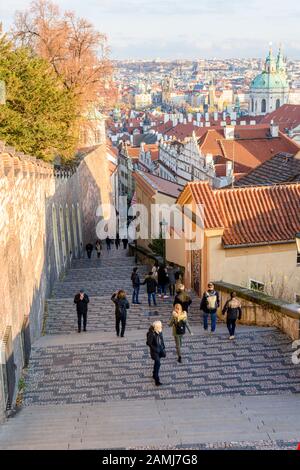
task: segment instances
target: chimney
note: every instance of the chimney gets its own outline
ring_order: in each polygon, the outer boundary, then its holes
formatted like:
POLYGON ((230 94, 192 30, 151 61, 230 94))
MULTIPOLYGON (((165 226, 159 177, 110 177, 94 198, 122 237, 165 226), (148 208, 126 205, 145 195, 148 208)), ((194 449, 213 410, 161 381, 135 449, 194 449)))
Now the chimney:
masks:
POLYGON ((205 113, 205 121, 209 121, 209 113, 205 113))
POLYGON ((178 123, 178 119, 175 117, 174 116, 172 123, 173 121, 173 127, 177 126, 178 123))
POLYGON ((197 121, 200 122, 201 120, 201 113, 197 113, 197 121))
POLYGON ((188 122, 192 122, 193 117, 191 113, 188 113, 188 122))
POLYGON ((205 157, 205 161, 206 167, 208 166, 212 166, 213 164, 213 155, 211 154, 207 154, 205 157))
POLYGON ((235 127, 233 126, 225 126, 224 129, 224 136, 226 140, 234 140, 234 135, 235 127))
POLYGON ((168 114, 164 114, 164 123, 167 123, 169 120, 169 115, 168 114))
POLYGON ((225 120, 226 122, 226 112, 223 112, 222 118, 224 122, 225 120))
POLYGON ((272 138, 275 138, 279 136, 279 126, 275 124, 274 123, 273 119, 270 124, 270 133, 272 138))
POLYGON ((256 121, 254 120, 250 120, 250 125, 256 125, 256 121))
POLYGON ((144 152, 145 150, 145 143, 143 142, 141 142, 140 146, 141 152, 144 152))
POLYGON ((183 120, 183 124, 187 124, 187 119, 185 117, 183 120))
POLYGON ((246 121, 240 121, 240 125, 245 126, 246 125, 246 121))
POLYGON ((184 117, 182 113, 180 113, 179 118, 179 122, 182 123, 183 123, 184 117))
POLYGON ((226 177, 231 177, 233 173, 233 162, 231 161, 227 161, 226 164, 226 177))
POLYGON ((214 121, 217 121, 218 119, 218 112, 214 112, 214 121))
POLYGON ((223 127, 227 126, 226 125, 226 121, 221 121, 220 125, 223 127))

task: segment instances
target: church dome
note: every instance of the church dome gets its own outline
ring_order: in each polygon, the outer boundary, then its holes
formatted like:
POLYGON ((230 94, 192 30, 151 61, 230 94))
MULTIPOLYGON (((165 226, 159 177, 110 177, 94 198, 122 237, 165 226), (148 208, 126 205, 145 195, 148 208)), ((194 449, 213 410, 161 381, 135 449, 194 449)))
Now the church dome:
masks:
POLYGON ((289 88, 289 85, 287 80, 284 74, 276 72, 277 73, 268 73, 264 71, 260 74, 253 80, 251 85, 251 89, 278 89, 289 88))

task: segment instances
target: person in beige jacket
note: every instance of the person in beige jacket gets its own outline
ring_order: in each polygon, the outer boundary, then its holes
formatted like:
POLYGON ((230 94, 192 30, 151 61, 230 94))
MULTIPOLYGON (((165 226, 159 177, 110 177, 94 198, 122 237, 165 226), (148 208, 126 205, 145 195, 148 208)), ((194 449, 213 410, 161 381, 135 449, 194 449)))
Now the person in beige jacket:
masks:
POLYGON ((172 331, 175 341, 176 349, 178 358, 178 362, 181 363, 182 361, 181 351, 182 343, 182 338, 185 333, 186 328, 192 336, 193 333, 190 328, 187 317, 187 313, 183 310, 181 304, 176 304, 173 311, 171 319, 169 322, 169 326, 172 327, 172 331))

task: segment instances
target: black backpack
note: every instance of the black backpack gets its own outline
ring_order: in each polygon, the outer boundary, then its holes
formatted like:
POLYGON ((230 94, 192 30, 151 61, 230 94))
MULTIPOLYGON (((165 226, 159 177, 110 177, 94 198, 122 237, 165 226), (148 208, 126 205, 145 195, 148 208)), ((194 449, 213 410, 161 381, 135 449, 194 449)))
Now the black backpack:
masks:
POLYGON ((185 321, 181 320, 180 321, 176 323, 176 334, 179 335, 184 335, 185 333, 186 328, 186 324, 185 321))

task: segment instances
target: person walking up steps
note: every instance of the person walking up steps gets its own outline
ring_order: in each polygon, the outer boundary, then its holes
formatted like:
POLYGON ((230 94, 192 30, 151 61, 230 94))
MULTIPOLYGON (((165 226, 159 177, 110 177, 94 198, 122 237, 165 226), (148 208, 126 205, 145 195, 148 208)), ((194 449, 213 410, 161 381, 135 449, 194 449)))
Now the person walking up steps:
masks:
POLYGON ((127 238, 123 238, 122 241, 123 245, 123 249, 125 249, 126 251, 128 243, 128 239, 127 238))
POLYGON ((175 297, 173 305, 174 307, 176 304, 180 304, 182 307, 183 311, 188 312, 189 307, 192 303, 191 297, 189 296, 185 290, 185 286, 182 284, 178 286, 179 292, 175 297))
POLYGON ((176 304, 170 321, 168 326, 172 327, 172 331, 174 338, 175 342, 178 361, 180 364, 182 361, 181 351, 182 343, 182 338, 185 333, 187 329, 192 336, 192 332, 189 325, 187 317, 187 312, 183 310, 181 304, 176 304))
POLYGON ((111 299, 114 303, 115 305, 115 318, 116 322, 115 325, 117 337, 118 336, 124 337, 125 329, 126 327, 127 311, 130 307, 129 303, 126 297, 126 294, 124 290, 119 290, 112 295, 111 299), (120 322, 121 324, 121 335, 120 332, 120 322))
POLYGON ((82 332, 81 331, 82 321, 83 318, 83 330, 85 333, 86 329, 87 321, 87 317, 89 298, 85 292, 84 293, 84 289, 81 289, 78 294, 76 294, 74 298, 74 302, 76 305, 78 321, 78 333, 82 332))
POLYGON ((175 285, 176 281, 175 276, 176 269, 174 265, 174 263, 170 263, 167 267, 167 271, 169 282, 169 288, 170 296, 175 296, 175 285))
POLYGON ((90 243, 89 242, 86 246, 87 255, 90 260, 92 253, 93 249, 93 245, 90 243))
POLYGON ((146 275, 144 282, 140 285, 144 285, 146 284, 147 293, 148 295, 148 304, 150 308, 151 306, 151 299, 153 300, 153 304, 156 306, 157 305, 156 300, 156 294, 157 282, 153 274, 152 275, 152 271, 150 271, 147 276, 146 275))
POLYGON ((166 294, 166 287, 168 283, 168 278, 165 266, 160 266, 158 270, 158 289, 159 297, 162 298, 168 298, 168 296, 166 294))
POLYGON ((111 243, 112 241, 109 236, 107 236, 105 242, 106 240, 107 251, 110 251, 111 249, 111 243))
POLYGON ((134 267, 131 275, 131 279, 133 288, 132 300, 132 304, 140 304, 139 299, 140 281, 140 279, 138 273, 137 274, 138 268, 136 267, 134 267))
POLYGON ((238 298, 237 300, 237 296, 236 292, 231 292, 230 297, 225 304, 223 308, 222 313, 223 315, 227 314, 227 327, 230 335, 228 339, 233 340, 235 337, 236 320, 239 319, 240 321, 242 314, 241 303, 238 298))
POLYGON ((162 333, 162 325, 161 321, 155 321, 150 327, 147 333, 147 338, 146 343, 150 349, 150 355, 154 362, 153 373, 153 377, 156 386, 161 386, 162 384, 160 381, 159 374, 161 363, 161 358, 166 357, 166 353, 165 348, 164 341, 162 333))
POLYGON ((120 238, 119 233, 117 233, 115 241, 115 245, 117 250, 119 249, 120 245, 120 238))
POLYGON ((200 310, 204 311, 203 312, 204 328, 205 331, 208 331, 208 318, 210 315, 211 321, 211 332, 214 333, 216 328, 217 314, 217 310, 220 304, 219 298, 219 294, 214 288, 214 284, 209 282, 207 291, 203 295, 200 306, 200 310))

